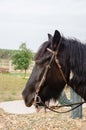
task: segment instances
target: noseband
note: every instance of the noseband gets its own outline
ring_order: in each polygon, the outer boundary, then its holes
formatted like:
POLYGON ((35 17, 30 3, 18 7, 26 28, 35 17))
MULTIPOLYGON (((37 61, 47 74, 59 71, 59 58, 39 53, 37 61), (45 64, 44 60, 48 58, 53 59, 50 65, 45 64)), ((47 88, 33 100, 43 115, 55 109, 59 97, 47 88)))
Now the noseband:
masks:
POLYGON ((36 92, 34 100, 35 104, 40 103, 45 107, 46 110, 46 108, 54 112, 59 113, 66 113, 71 111, 75 109, 85 103, 86 103, 85 101, 77 103, 75 103, 67 105, 56 106, 53 108, 50 107, 45 104, 38 95, 39 91, 40 91, 41 87, 44 83, 45 82, 48 71, 51 67, 51 64, 53 60, 56 62, 57 66, 62 77, 66 85, 68 86, 68 85, 67 81, 63 72, 60 64, 58 59, 57 58, 59 47, 58 45, 58 50, 56 51, 54 51, 49 48, 47 48, 47 52, 48 50, 51 54, 52 53, 51 59, 50 60, 48 64, 48 66, 47 64, 42 78, 36 90, 36 92), (55 110, 54 108, 58 108, 57 109, 62 107, 66 107, 73 106, 74 105, 78 105, 73 108, 67 111, 61 112, 55 110))

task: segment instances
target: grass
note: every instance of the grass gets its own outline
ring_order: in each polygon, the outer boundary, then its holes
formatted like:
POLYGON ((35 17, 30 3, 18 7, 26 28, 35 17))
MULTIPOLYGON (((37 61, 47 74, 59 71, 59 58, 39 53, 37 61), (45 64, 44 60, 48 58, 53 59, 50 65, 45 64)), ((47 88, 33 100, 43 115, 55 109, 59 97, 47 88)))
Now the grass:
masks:
MULTIPOLYGON (((0 102, 3 101, 7 101, 11 100, 9 101, 20 99, 22 99, 22 94, 21 96, 22 90, 23 90, 26 83, 28 79, 26 79, 24 78, 24 74, 22 73, 18 74, 20 73, 15 74, 9 73, 5 74, 0 74, 0 102)), ((29 77, 28 74, 27 76, 29 77)))

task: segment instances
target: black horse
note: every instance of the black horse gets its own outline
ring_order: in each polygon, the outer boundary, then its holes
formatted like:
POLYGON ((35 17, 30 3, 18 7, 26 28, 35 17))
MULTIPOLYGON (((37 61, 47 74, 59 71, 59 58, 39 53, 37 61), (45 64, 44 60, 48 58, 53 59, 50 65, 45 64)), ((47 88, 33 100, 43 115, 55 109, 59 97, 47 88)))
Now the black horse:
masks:
POLYGON ((22 93, 26 106, 30 107, 33 104, 36 93, 38 94, 38 95, 44 103, 47 101, 48 101, 51 99, 57 100, 61 94, 66 84, 66 83, 71 87, 75 90, 74 91, 80 95, 86 102, 86 45, 75 39, 68 39, 62 36, 61 36, 60 32, 56 30, 53 36, 49 34, 48 35, 48 41, 44 42, 37 53, 35 57, 35 64, 30 77, 22 93), (72 73, 72 77, 70 79, 70 73, 72 73), (59 63, 56 62, 60 61, 59 62, 59 63))

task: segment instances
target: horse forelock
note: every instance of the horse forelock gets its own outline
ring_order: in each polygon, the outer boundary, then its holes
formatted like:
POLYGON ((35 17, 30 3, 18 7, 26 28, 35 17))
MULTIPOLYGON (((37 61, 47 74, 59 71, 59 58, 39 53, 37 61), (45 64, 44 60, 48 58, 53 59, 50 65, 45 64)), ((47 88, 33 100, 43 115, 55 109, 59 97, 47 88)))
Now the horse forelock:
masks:
POLYGON ((35 56, 35 60, 37 60, 41 58, 46 52, 47 51, 47 47, 51 46, 50 45, 50 43, 51 42, 47 41, 43 43, 40 47, 38 51, 35 56))

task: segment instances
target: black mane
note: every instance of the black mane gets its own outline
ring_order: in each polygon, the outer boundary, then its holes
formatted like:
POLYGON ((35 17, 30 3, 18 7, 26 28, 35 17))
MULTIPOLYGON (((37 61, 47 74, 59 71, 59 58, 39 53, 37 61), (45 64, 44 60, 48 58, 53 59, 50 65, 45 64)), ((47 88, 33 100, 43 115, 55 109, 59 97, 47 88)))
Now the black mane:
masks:
POLYGON ((84 58, 86 55, 86 45, 81 43, 81 42, 75 39, 64 39, 63 43, 64 43, 65 46, 66 44, 66 49, 68 54, 66 55, 69 55, 69 59, 70 65, 71 70, 77 74, 78 76, 79 72, 81 74, 85 73, 84 72, 85 71, 86 72, 85 68, 83 67, 85 67, 84 64, 84 58), (83 68, 85 70, 83 71, 83 68))
POLYGON ((70 80, 69 85, 80 95, 86 100, 86 95, 85 97, 86 93, 86 44, 84 44, 79 41, 75 39, 64 39, 63 42, 64 45, 66 45, 65 49, 66 48, 67 55, 65 56, 69 56, 68 58, 69 62, 67 70, 69 68, 71 69, 69 70, 73 72, 73 78, 70 80))

